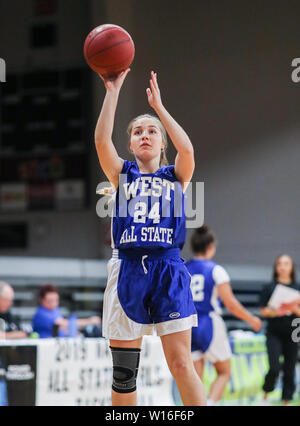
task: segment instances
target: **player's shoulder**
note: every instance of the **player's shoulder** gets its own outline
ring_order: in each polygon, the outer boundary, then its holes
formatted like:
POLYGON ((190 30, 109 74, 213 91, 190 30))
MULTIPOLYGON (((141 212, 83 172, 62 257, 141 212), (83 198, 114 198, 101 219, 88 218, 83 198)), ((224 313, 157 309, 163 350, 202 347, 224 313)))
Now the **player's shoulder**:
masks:
POLYGON ((123 168, 122 169, 121 174, 126 174, 131 171, 139 172, 138 167, 137 162, 133 161, 124 160, 123 164, 123 168))
POLYGON ((212 260, 196 259, 192 259, 187 262, 186 261, 186 266, 191 269, 195 270, 204 271, 212 271, 216 265, 215 262, 211 261, 212 260))
POLYGON ((164 166, 160 167, 160 168, 157 173, 158 175, 162 175, 165 178, 171 180, 177 180, 175 173, 175 167, 174 165, 170 165, 168 166, 164 166))
POLYGON ((212 273, 213 274, 213 278, 215 282, 217 285, 225 283, 230 282, 230 278, 229 275, 223 266, 220 265, 215 263, 212 273))

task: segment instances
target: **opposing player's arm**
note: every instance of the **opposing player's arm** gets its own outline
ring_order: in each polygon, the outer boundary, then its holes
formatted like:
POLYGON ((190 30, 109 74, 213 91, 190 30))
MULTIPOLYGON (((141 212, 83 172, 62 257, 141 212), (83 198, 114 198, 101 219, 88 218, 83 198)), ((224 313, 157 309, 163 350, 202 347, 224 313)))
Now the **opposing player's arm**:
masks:
POLYGON ((152 72, 151 75, 150 86, 147 90, 148 100, 151 107, 155 110, 167 132, 178 153, 175 162, 175 173, 177 178, 181 183, 185 190, 193 175, 195 167, 194 152, 193 146, 188 136, 184 130, 174 119, 165 108, 162 103, 156 73, 152 72))
POLYGON ((119 156, 112 141, 112 136, 114 125, 115 116, 120 90, 127 75, 130 70, 127 70, 119 75, 117 79, 113 81, 105 80, 100 76, 104 82, 106 89, 106 94, 100 115, 96 126, 95 135, 95 144, 100 164, 104 173, 116 189, 119 183, 119 175, 122 170, 124 161, 119 156))
POLYGON ((235 297, 233 293, 231 287, 229 282, 218 285, 218 294, 224 304, 230 313, 231 312, 234 316, 240 319, 249 323, 254 330, 257 331, 261 328, 261 320, 253 315, 241 305, 241 304, 235 297))

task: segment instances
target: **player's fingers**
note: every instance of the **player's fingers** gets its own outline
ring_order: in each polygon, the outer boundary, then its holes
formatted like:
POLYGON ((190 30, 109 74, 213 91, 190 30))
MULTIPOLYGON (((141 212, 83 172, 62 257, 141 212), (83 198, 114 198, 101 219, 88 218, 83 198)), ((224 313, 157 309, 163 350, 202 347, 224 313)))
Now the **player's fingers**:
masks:
POLYGON ((156 89, 157 90, 159 90, 158 82, 157 81, 157 75, 153 70, 151 74, 153 82, 156 89))
POLYGON ((155 80, 154 73, 155 72, 151 71, 151 80, 155 88, 156 88, 155 80))
POLYGON ((122 84, 123 84, 123 83, 127 76, 130 71, 130 69, 129 69, 125 71, 124 71, 120 74, 119 74, 118 78, 122 84))
POLYGON ((109 81, 109 80, 105 78, 100 74, 98 74, 103 82, 106 88, 107 86, 107 85, 109 81))
POLYGON ((154 81, 158 89, 158 84, 157 73, 154 73, 154 81))
POLYGON ((123 71, 117 76, 118 80, 119 78, 120 80, 125 78, 125 71, 123 71))
POLYGON ((129 73, 131 70, 129 67, 128 69, 124 71, 124 78, 126 78, 126 77, 129 73))
POLYGON ((156 88, 154 84, 153 80, 150 80, 150 84, 152 92, 153 93, 157 92, 156 91, 156 88))

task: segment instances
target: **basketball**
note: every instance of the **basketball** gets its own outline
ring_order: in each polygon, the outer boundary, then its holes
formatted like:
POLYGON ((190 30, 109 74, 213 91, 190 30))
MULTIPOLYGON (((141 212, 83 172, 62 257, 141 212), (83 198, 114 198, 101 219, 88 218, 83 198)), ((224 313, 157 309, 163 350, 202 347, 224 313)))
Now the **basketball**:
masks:
POLYGON ((105 78, 112 79, 116 77, 121 72, 129 68, 135 56, 135 48, 134 43, 129 33, 119 26, 110 24, 106 24, 95 28, 86 38, 84 46, 84 55, 87 62, 90 67, 105 78))

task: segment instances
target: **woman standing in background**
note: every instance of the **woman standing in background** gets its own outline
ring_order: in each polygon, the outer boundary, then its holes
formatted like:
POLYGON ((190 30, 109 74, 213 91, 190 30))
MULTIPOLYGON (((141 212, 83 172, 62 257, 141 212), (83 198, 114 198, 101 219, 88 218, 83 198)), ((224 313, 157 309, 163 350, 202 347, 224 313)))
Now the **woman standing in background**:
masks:
POLYGON ((296 283, 296 277, 294 261, 289 255, 280 255, 275 262, 273 276, 273 282, 263 288, 260 299, 260 312, 263 317, 267 319, 267 347, 269 362, 269 370, 265 378, 265 382, 263 388, 264 392, 264 406, 266 404, 268 393, 273 391, 281 370, 280 357, 283 354, 284 362, 282 367, 283 371, 283 380, 282 399, 284 405, 288 405, 293 398, 295 387, 294 376, 298 353, 298 344, 292 340, 292 331, 293 333, 292 323, 295 318, 300 316, 300 310, 299 306, 293 306, 291 310, 287 307, 283 305, 279 308, 275 310, 268 306, 269 300, 277 284, 285 285, 300 291, 300 287, 296 283))

